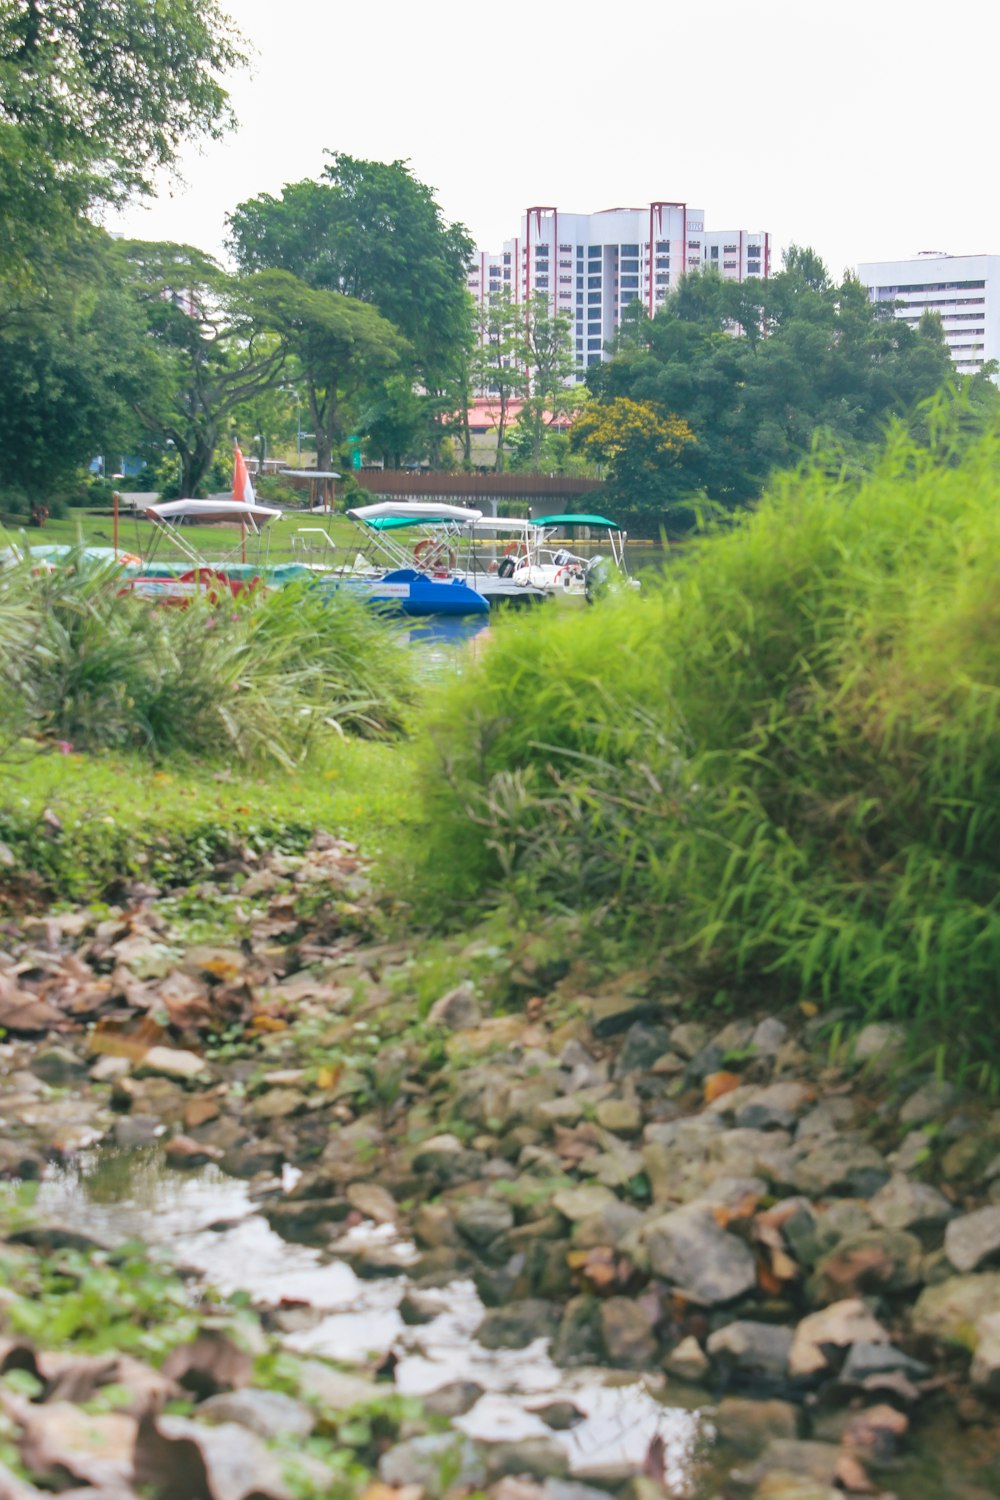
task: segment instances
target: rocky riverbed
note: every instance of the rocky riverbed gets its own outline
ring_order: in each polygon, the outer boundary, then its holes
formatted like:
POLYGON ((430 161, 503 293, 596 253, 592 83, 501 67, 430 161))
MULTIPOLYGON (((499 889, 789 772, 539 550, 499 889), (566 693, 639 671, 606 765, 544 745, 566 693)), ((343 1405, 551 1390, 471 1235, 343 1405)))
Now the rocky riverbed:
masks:
POLYGON ((27 1500, 49 1488, 109 1500, 150 1492, 166 1500, 367 1494, 369 1500, 416 1500, 485 1489, 493 1500, 600 1500, 600 1496, 830 1500, 845 1493, 976 1500, 1000 1493, 1000 1111, 909 1061, 904 1031, 888 1023, 850 1030, 808 1001, 789 1015, 753 1005, 716 1012, 657 970, 623 973, 583 960, 572 923, 529 936, 401 943, 370 892, 356 849, 321 836, 303 858, 234 856, 192 891, 121 890, 117 905, 7 921, 0 937, 3 1217, 0 1263, 0 1500, 27 1500), (134 1238, 172 1250, 174 1269, 153 1269, 134 1238))

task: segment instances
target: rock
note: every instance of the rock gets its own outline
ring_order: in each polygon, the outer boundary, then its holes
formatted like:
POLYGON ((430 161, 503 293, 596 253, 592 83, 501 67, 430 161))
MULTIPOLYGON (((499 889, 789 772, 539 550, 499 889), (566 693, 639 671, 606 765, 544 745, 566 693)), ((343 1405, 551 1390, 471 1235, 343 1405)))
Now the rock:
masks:
POLYGON ((633 1234, 643 1221, 644 1215, 641 1210, 616 1199, 606 1205, 600 1212, 579 1220, 573 1225, 572 1242, 575 1247, 583 1249, 605 1246, 618 1246, 633 1234))
POLYGON ((294 1088, 277 1087, 269 1089, 258 1095, 250 1102, 249 1113, 256 1119, 265 1121, 289 1118, 301 1113, 307 1108, 307 1096, 301 1091, 294 1088))
POLYGON ((854 1057, 857 1061, 869 1061, 876 1058, 885 1060, 900 1053, 905 1046, 906 1040, 905 1028, 895 1023, 871 1023, 863 1028, 855 1039, 853 1051, 854 1057))
POLYGON ((485 1447, 484 1454, 488 1479, 494 1480, 506 1475, 528 1475, 538 1479, 563 1478, 568 1474, 569 1462, 565 1448, 555 1439, 544 1437, 529 1437, 515 1441, 492 1443, 485 1447))
POLYGON ((719 1227, 710 1209, 695 1203, 658 1217, 646 1226, 642 1234, 652 1269, 695 1302, 711 1306, 731 1301, 749 1292, 756 1284, 756 1268, 753 1254, 744 1242, 719 1227))
POLYGON ((200 1167, 219 1159, 222 1154, 218 1149, 198 1142, 184 1135, 178 1135, 167 1142, 164 1151, 165 1160, 169 1166, 181 1170, 188 1170, 200 1167))
POLYGON ((283 1436, 304 1439, 310 1435, 315 1425, 315 1416, 306 1405, 281 1392, 248 1388, 241 1391, 216 1395, 201 1403, 198 1408, 198 1416, 216 1422, 233 1422, 267 1441, 283 1436))
POLYGON ((525 1348, 537 1338, 551 1338, 559 1325, 560 1311, 556 1304, 542 1299, 529 1298, 518 1301, 512 1301, 487 1313, 473 1335, 478 1342, 488 1349, 512 1348, 517 1349, 525 1348))
POLYGON ((752 1500, 843 1500, 843 1489, 834 1488, 823 1482, 801 1477, 787 1471, 771 1471, 753 1489, 752 1500))
POLYGON ((872 1146, 862 1139, 847 1134, 828 1140, 821 1140, 793 1167, 790 1184, 799 1192, 811 1197, 820 1197, 829 1194, 866 1198, 873 1196, 889 1179, 890 1173, 883 1158, 872 1146))
POLYGON ((403 1322, 408 1326, 419 1326, 432 1321, 439 1316, 445 1309, 439 1294, 426 1293, 410 1286, 398 1305, 398 1310, 403 1322))
POLYGON ((743 1456, 754 1457, 771 1441, 777 1439, 796 1439, 799 1434, 799 1414, 797 1408, 789 1402, 778 1400, 755 1400, 733 1397, 727 1397, 720 1401, 714 1415, 713 1422, 720 1441, 743 1456))
POLYGON ((852 1417, 844 1431, 842 1441, 847 1449, 859 1455, 864 1461, 879 1465, 890 1462, 896 1457, 899 1446, 909 1429, 909 1419, 904 1413, 884 1403, 863 1410, 852 1417))
POLYGON ((970 1372, 972 1384, 989 1396, 1000 1396, 1000 1307, 997 1310, 983 1315, 977 1320, 975 1327, 975 1350, 970 1372))
POLYGON ((288 1500, 289 1493, 282 1480, 278 1462, 253 1433, 233 1423, 224 1423, 214 1427, 181 1417, 161 1415, 142 1419, 135 1447, 135 1475, 138 1483, 164 1494, 213 1496, 220 1500, 246 1500, 266 1496, 270 1500, 288 1500))
POLYGON ((657 1347, 651 1331, 648 1317, 637 1300, 623 1297, 611 1297, 601 1301, 599 1315, 601 1336, 607 1358, 616 1367, 639 1369, 652 1367, 657 1347))
MULTIPOLYGON (((544 1490, 547 1500, 609 1500, 608 1492, 578 1481, 550 1478, 545 1481, 544 1490)), ((628 1496, 624 1500, 639 1500, 639 1497, 628 1496)))
POLYGON ((859 1299, 853 1298, 834 1303, 806 1317, 796 1327, 789 1356, 789 1372, 794 1377, 807 1377, 822 1373, 829 1368, 828 1349, 845 1349, 856 1343, 888 1343, 889 1335, 859 1299))
POLYGON ((694 1335, 688 1335, 669 1352, 664 1361, 664 1370, 679 1381, 700 1384, 710 1368, 710 1362, 694 1335))
POLYGON ((474 1029, 482 1024, 483 1015, 472 984, 466 981, 439 998, 432 1007, 427 1018, 429 1024, 442 1026, 452 1031, 474 1029))
POLYGON ((602 1101, 596 1107, 596 1120, 601 1127, 617 1135, 628 1137, 636 1136, 641 1132, 643 1122, 641 1110, 636 1103, 625 1099, 608 1098, 602 1101))
POLYGON ((954 1085, 943 1079, 933 1079, 920 1087, 912 1093, 899 1110, 898 1118, 902 1124, 920 1126, 939 1120, 948 1110, 956 1098, 957 1091, 954 1085))
POLYGON ((759 1088, 741 1088, 728 1100, 721 1101, 718 1107, 724 1110, 727 1103, 731 1104, 737 1127, 759 1130, 790 1129, 814 1098, 814 1091, 804 1084, 789 1081, 775 1083, 759 1088))
POLYGON ((458 1380, 449 1383, 423 1396, 422 1401, 426 1410, 434 1415, 449 1418, 453 1418, 463 1415, 472 1409, 484 1394, 484 1388, 473 1380, 458 1380))
POLYGON ((465 1149, 454 1135, 447 1134, 434 1137, 421 1144, 413 1159, 413 1167, 416 1172, 430 1175, 442 1188, 479 1179, 485 1167, 487 1159, 483 1152, 465 1149))
POLYGON ((851 1346, 839 1377, 842 1384, 861 1384, 874 1376, 898 1372, 911 1381, 926 1379, 930 1373, 929 1368, 888 1343, 876 1343, 860 1342, 851 1346))
POLYGON ((921 1282, 922 1245, 915 1236, 904 1231, 878 1229, 869 1231, 843 1241, 819 1261, 816 1267, 813 1285, 819 1301, 830 1301, 864 1293, 881 1292, 896 1293, 910 1289, 921 1282))
POLYGON ((337 1412, 360 1406, 368 1405, 377 1400, 384 1392, 385 1388, 359 1376, 342 1372, 318 1360, 302 1360, 297 1367, 298 1386, 302 1395, 315 1401, 323 1408, 337 1412))
MULTIPOLYGON (((782 1439, 771 1439, 754 1467, 741 1474, 741 1480, 748 1485, 758 1484, 770 1474, 785 1474, 796 1477, 800 1481, 807 1481, 824 1486, 833 1487, 841 1451, 838 1445, 823 1442, 782 1439)), ((762 1490, 761 1494, 767 1495, 770 1491, 762 1490)), ((772 1490, 772 1494, 783 1494, 772 1490)))
POLYGON ((571 1222, 587 1219, 602 1213, 612 1205, 619 1202, 615 1195, 604 1186, 591 1186, 562 1189, 553 1194, 552 1203, 556 1210, 571 1222))
POLYGON ((768 1017, 758 1023, 751 1038, 750 1045, 759 1056, 766 1057, 775 1056, 788 1037, 788 1027, 775 1017, 768 1017))
POLYGON ((379 1478, 386 1484, 396 1487, 416 1485, 436 1500, 447 1490, 460 1486, 464 1488, 478 1488, 487 1481, 486 1468, 476 1448, 469 1439, 452 1431, 412 1438, 396 1445, 383 1454, 378 1461, 379 1478))
POLYGON ((464 1200, 456 1213, 455 1224, 462 1238, 478 1250, 490 1249, 514 1227, 514 1215, 509 1203, 497 1198, 482 1197, 464 1200))
POLYGON ((56 1046, 51 1046, 39 1052, 30 1060, 29 1067, 31 1072, 45 1083, 54 1086, 62 1086, 78 1080, 88 1072, 88 1065, 67 1048, 56 1046))
POLYGON ((556 1365, 567 1366, 596 1363, 600 1357, 599 1303, 597 1298, 588 1295, 571 1298, 566 1305, 557 1333, 552 1343, 551 1358, 556 1365))
POLYGON ((1000 1311, 1000 1272, 988 1272, 977 1275, 963 1275, 951 1277, 933 1286, 925 1287, 911 1313, 911 1326, 914 1333, 934 1338, 943 1343, 958 1345, 970 1350, 975 1348, 977 1323, 984 1315, 1000 1311))
POLYGON ((707 1044, 708 1032, 704 1026, 696 1022, 684 1022, 674 1027, 670 1034, 669 1043, 670 1049, 688 1061, 692 1058, 707 1044))
POLYGON ((793 1330, 780 1325, 744 1320, 738 1320, 717 1330, 709 1336, 706 1348, 712 1359, 726 1369, 731 1369, 747 1375, 765 1375, 781 1379, 787 1376, 793 1339, 793 1330))
POLYGON ((667 1051, 670 1045, 670 1031, 662 1025, 637 1022, 628 1029, 613 1070, 615 1078, 624 1079, 634 1073, 649 1070, 661 1055, 667 1051))
POLYGON ((36 1148, 27 1142, 0 1139, 0 1179, 18 1178, 25 1180, 36 1180, 41 1176, 44 1165, 44 1158, 36 1148))
POLYGON ((135 1072, 137 1077, 148 1076, 159 1076, 181 1081, 190 1081, 201 1077, 210 1071, 209 1066, 202 1057, 193 1052, 161 1046, 155 1046, 150 1048, 136 1065, 135 1072))
POLYGON ((446 1245, 457 1245, 458 1237, 451 1211, 441 1203, 421 1203, 417 1209, 412 1222, 413 1235, 417 1245, 424 1249, 436 1249, 446 1245))
POLYGON ((551 1430, 564 1431, 572 1429, 585 1419, 586 1414, 569 1400, 554 1400, 541 1406, 529 1408, 533 1415, 537 1415, 551 1430))
POLYGON ((601 1040, 625 1032, 637 1022, 655 1022, 661 1018, 662 1008, 660 1003, 648 997, 632 995, 625 993, 612 993, 595 997, 584 1007, 594 1036, 601 1040))
POLYGON ((102 1083, 112 1083, 130 1073, 132 1064, 128 1058, 109 1055, 102 1055, 97 1058, 90 1068, 90 1078, 93 1082, 102 1083))
POLYGON ((927 1184, 916 1182, 902 1175, 895 1175, 870 1201, 868 1207, 873 1218, 884 1228, 917 1232, 937 1228, 954 1216, 955 1210, 942 1193, 927 1184))
POLYGON ((948 1224, 945 1234, 944 1247, 948 1259, 959 1273, 968 1273, 993 1264, 1000 1259, 1000 1206, 992 1205, 954 1219, 948 1224))
POLYGON ((799 1119, 796 1129, 795 1136, 797 1142, 805 1142, 809 1137, 834 1135, 851 1124, 855 1114, 855 1105, 850 1097, 835 1097, 822 1100, 799 1119))
POLYGON ((935 1137, 929 1132, 923 1129, 913 1129, 908 1132, 897 1151, 889 1156, 895 1174, 906 1174, 914 1171, 931 1157, 935 1146, 935 1137))

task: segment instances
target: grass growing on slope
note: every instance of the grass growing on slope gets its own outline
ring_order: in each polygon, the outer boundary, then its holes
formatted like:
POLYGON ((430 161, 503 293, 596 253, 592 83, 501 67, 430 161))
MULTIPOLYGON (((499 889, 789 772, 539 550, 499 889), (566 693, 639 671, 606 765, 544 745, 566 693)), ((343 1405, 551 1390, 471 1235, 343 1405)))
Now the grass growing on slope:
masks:
POLYGON ((769 974, 794 994, 818 994, 870 1013, 928 1019, 967 1055, 995 1047, 1000 940, 997 875, 1000 856, 1000 431, 959 441, 961 414, 944 405, 928 414, 929 444, 895 433, 871 476, 858 484, 837 480, 824 460, 778 482, 755 516, 707 542, 658 588, 576 619, 537 619, 501 632, 482 664, 441 690, 425 725, 422 747, 424 818, 412 848, 421 879, 438 904, 512 890, 522 905, 610 906, 637 944, 669 949, 718 983, 769 974))

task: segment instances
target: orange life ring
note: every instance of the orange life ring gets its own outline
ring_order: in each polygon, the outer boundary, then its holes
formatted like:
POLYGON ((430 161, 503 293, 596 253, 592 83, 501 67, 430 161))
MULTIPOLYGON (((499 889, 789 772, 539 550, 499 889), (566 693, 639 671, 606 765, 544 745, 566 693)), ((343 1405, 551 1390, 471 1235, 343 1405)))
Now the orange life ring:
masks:
POLYGON ((510 542, 504 549, 504 556, 511 557, 517 557, 521 551, 521 542, 510 542))
POLYGON ((446 561, 449 570, 454 570, 457 560, 456 552, 438 538, 426 538, 414 547, 414 560, 421 569, 445 572, 444 565, 446 561))

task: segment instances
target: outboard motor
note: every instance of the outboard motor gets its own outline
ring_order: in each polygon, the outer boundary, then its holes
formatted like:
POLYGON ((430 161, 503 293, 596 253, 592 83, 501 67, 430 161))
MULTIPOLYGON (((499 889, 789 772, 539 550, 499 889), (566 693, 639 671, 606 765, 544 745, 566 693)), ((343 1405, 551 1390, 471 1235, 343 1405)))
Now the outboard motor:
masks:
POLYGON ((593 603, 597 599, 604 596, 609 590, 612 579, 611 566, 606 557, 597 554, 587 563, 585 578, 585 594, 588 603, 593 603))

